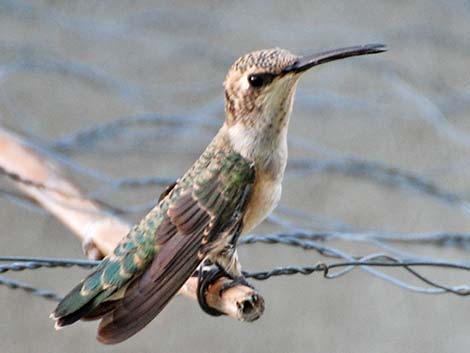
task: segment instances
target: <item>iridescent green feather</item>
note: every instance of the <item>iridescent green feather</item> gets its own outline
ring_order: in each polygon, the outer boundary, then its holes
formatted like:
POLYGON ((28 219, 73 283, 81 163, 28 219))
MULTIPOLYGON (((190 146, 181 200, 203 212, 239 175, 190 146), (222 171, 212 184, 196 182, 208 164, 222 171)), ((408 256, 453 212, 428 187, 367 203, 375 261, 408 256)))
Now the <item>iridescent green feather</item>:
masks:
POLYGON ((119 289, 127 284, 131 278, 135 278, 142 273, 155 256, 156 244, 154 233, 151 233, 151 229, 155 227, 154 225, 148 226, 145 221, 146 217, 138 226, 133 228, 123 241, 117 246, 112 255, 104 259, 100 265, 81 283, 72 290, 59 304, 54 313, 55 318, 69 315, 79 310, 93 300, 94 305, 89 305, 89 309, 99 305, 100 302, 106 299, 119 289))
POLYGON ((217 223, 221 226, 230 219, 241 190, 254 181, 254 169, 243 157, 230 151, 215 150, 210 146, 193 166, 177 183, 158 204, 138 225, 134 227, 109 256, 80 284, 71 291, 60 303, 54 313, 54 317, 58 319, 58 326, 69 324, 96 308, 101 302, 105 301, 120 289, 126 286, 139 277, 149 266, 159 251, 158 234, 157 230, 172 204, 181 197, 188 188, 192 188, 194 200, 203 205, 211 206, 209 212, 217 218, 217 223), (219 209, 220 204, 226 205, 223 210, 219 209))

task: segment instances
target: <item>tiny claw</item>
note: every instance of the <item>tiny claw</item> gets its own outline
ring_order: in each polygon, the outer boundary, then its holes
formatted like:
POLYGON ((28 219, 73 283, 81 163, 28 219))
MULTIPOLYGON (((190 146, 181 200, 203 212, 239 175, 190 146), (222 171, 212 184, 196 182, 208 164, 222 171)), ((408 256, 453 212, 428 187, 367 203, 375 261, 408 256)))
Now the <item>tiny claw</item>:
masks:
POLYGON ((233 280, 231 282, 227 282, 222 285, 219 292, 219 295, 221 295, 227 290, 236 286, 241 285, 248 287, 252 289, 255 289, 246 279, 243 275, 239 276, 233 277, 233 280))

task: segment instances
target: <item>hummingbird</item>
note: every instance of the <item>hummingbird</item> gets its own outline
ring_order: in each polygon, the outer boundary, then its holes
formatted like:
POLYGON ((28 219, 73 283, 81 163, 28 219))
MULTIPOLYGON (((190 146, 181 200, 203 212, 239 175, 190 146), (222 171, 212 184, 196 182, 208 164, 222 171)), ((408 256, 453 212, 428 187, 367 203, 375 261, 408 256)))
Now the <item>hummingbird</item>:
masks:
MULTIPOLYGON (((83 280, 65 296, 51 315, 57 329, 83 319, 101 319, 96 337, 101 343, 112 344, 121 342, 137 333, 159 314, 189 277, 206 261, 215 264, 236 283, 247 283, 243 277, 236 249, 237 240, 264 220, 277 205, 281 196, 282 182, 288 156, 287 143, 287 132, 297 84, 301 75, 314 66, 343 58, 384 52, 387 48, 381 44, 369 44, 331 50, 308 56, 298 56, 279 48, 254 51, 239 58, 231 67, 224 82, 226 116, 222 127, 199 158, 182 177, 164 191, 154 208, 130 231, 110 254, 83 280)), ((198 298, 203 309, 204 299, 198 298)))

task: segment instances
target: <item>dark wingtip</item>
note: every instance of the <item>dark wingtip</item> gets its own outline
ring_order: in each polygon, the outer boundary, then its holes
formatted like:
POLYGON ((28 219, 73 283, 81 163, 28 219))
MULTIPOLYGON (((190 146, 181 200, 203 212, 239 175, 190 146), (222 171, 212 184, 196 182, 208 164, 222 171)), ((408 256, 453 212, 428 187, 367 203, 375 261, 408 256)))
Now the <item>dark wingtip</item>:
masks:
POLYGON ((54 326, 57 331, 65 326, 73 324, 79 320, 90 311, 93 306, 93 302, 89 302, 77 310, 73 312, 65 314, 62 314, 56 310, 49 317, 56 321, 54 326))

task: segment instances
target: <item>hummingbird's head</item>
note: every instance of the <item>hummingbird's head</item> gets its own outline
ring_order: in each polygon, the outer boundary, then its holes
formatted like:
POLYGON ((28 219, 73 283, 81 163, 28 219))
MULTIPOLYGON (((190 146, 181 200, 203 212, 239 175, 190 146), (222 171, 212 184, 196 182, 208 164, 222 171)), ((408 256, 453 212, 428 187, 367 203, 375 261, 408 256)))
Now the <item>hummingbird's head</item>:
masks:
POLYGON ((294 92, 298 75, 289 75, 283 74, 283 70, 295 63, 298 57, 285 50, 277 48, 251 52, 241 57, 233 64, 228 73, 224 82, 225 94, 225 102, 228 124, 230 125, 238 123, 253 127, 257 126, 261 123, 260 119, 267 120, 271 116, 271 112, 288 108, 294 92))
POLYGON ((382 52, 386 50, 386 46, 379 44, 370 44, 332 50, 308 56, 297 56, 285 50, 277 48, 255 51, 240 57, 231 67, 224 82, 225 94, 226 121, 225 125, 228 129, 233 144, 237 145, 239 150, 249 151, 258 145, 275 144, 279 137, 285 136, 293 101, 296 85, 301 75, 309 69, 317 65, 327 62, 348 57, 382 52))
POLYGON ((240 122, 250 125, 255 125, 260 118, 273 118, 280 112, 287 112, 291 107, 297 81, 302 73, 319 64, 352 56, 380 53, 387 49, 383 44, 370 44, 332 50, 308 56, 297 56, 286 50, 277 48, 254 51, 239 58, 231 67, 224 82, 226 110, 230 124, 240 122))

